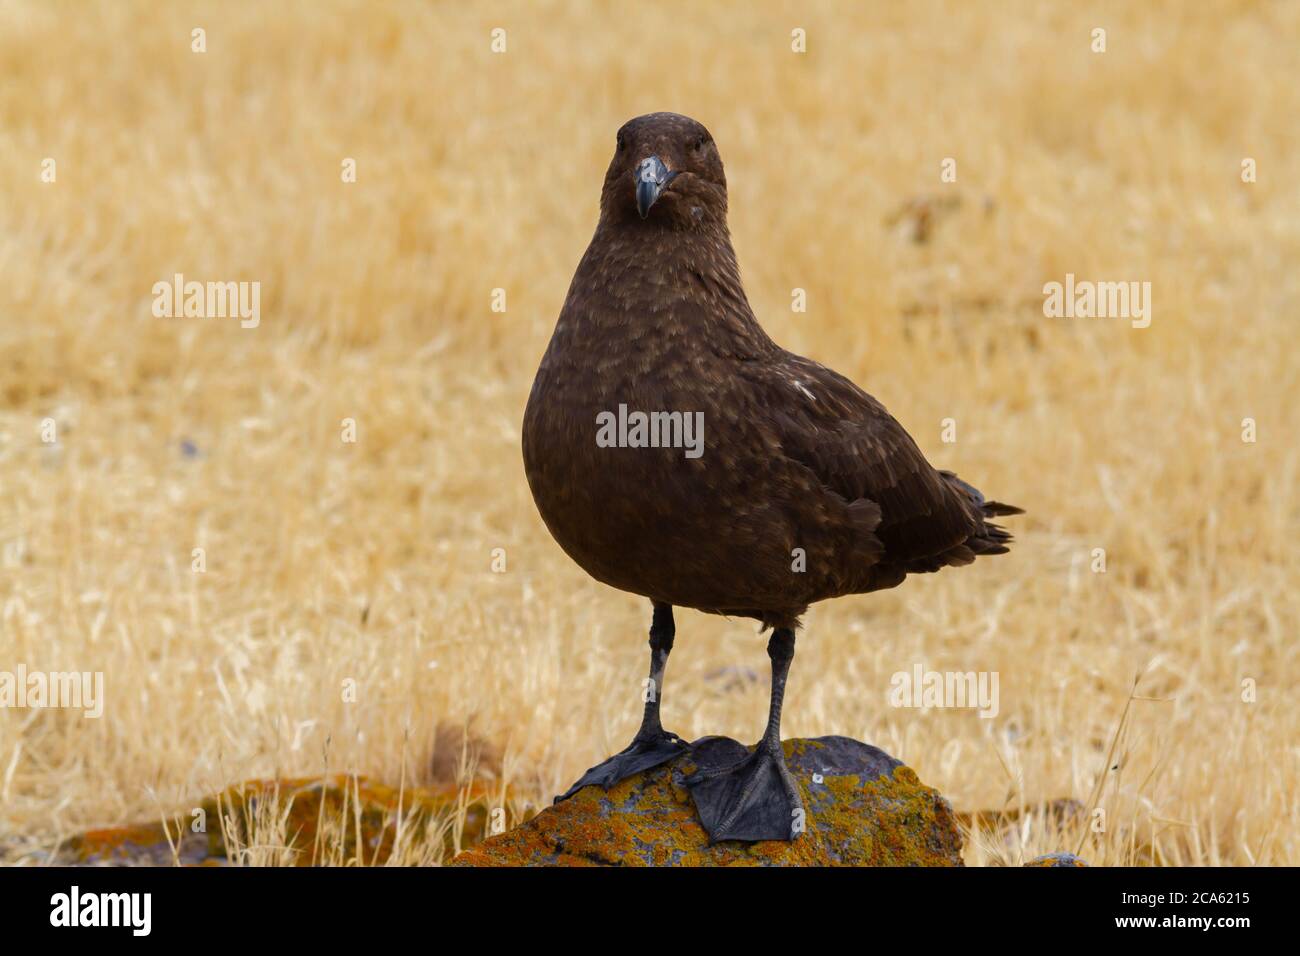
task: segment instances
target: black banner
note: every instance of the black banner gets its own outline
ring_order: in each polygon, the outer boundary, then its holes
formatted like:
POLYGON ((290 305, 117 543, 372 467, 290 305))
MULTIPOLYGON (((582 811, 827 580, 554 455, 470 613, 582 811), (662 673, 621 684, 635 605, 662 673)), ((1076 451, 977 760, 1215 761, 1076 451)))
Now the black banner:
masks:
POLYGON ((600 928, 608 940, 658 933, 669 924, 676 932, 735 933, 737 938, 779 927, 815 944, 846 932, 927 940, 996 925, 1017 937, 1037 929, 1078 938, 1133 936, 1178 939, 1197 934, 1229 944, 1256 929, 1281 929, 1280 911, 1292 873, 1265 869, 749 869, 488 869, 12 868, 0 870, 0 900, 7 940, 75 935, 84 943, 98 937, 117 944, 149 939, 177 943, 200 939, 295 943, 375 942, 395 933, 445 939, 446 932, 483 931, 495 943, 502 935, 559 940, 600 928))

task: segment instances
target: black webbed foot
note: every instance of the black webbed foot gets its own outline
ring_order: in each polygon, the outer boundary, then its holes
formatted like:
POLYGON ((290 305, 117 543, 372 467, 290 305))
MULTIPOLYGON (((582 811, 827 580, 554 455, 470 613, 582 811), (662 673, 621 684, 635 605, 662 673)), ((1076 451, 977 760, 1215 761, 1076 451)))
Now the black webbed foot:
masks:
POLYGON ((803 829, 804 817, 802 800, 796 783, 786 764, 780 745, 763 742, 751 753, 734 763, 722 766, 704 766, 684 781, 691 794, 702 824, 712 844, 727 840, 757 841, 768 840, 793 840, 803 829))
POLYGON ((570 797, 586 786, 598 785, 607 790, 623 779, 645 770, 658 766, 687 751, 687 744, 676 735, 663 731, 649 734, 639 734, 627 748, 590 769, 563 794, 555 798, 554 803, 558 803, 570 797))

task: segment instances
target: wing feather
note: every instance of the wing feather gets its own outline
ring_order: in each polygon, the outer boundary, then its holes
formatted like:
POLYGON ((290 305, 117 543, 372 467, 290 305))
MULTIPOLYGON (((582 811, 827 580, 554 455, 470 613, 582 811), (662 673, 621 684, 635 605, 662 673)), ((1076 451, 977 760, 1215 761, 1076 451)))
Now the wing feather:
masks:
POLYGON ((759 402, 775 431, 783 454, 807 467, 823 485, 851 503, 865 501, 879 506, 880 520, 874 532, 885 547, 880 562, 904 565, 943 555, 943 563, 970 563, 976 555, 964 543, 980 531, 983 520, 972 499, 930 465, 909 435, 880 403, 845 377, 809 359, 786 353, 774 361, 745 363, 741 373, 759 393, 759 402))

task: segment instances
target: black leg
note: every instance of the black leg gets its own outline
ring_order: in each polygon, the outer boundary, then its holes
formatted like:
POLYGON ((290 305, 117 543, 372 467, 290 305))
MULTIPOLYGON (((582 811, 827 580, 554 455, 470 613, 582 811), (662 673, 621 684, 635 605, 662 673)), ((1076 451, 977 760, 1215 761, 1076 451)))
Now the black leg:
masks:
POLYGON ((636 739, 660 736, 664 734, 660 718, 660 705, 667 661, 673 646, 675 634, 675 624, 671 605, 655 603, 654 608, 650 636, 651 659, 649 676, 645 689, 645 706, 642 723, 636 739))
POLYGON ((587 771, 569 790, 555 799, 556 803, 568 798, 586 786, 595 784, 607 789, 625 778, 667 762, 685 751, 687 746, 677 735, 664 731, 659 717, 666 664, 674 642, 675 627, 671 605, 655 603, 650 634, 651 660, 649 678, 644 689, 645 705, 642 723, 631 744, 622 751, 587 771))
POLYGON ((780 737, 780 720, 787 677, 794 652, 795 637, 792 628, 777 628, 767 645, 772 669, 771 699, 768 723, 763 737, 749 756, 730 766, 702 769, 685 780, 712 844, 725 840, 792 840, 803 830, 804 814, 799 789, 785 762, 780 737))

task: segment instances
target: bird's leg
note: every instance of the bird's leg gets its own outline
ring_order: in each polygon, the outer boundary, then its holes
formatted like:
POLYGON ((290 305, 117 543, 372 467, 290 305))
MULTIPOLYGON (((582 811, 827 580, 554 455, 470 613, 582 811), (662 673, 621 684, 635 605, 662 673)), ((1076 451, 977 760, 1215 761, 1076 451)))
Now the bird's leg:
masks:
POLYGON ((655 603, 650 634, 651 657, 649 677, 645 686, 645 705, 642 723, 634 740, 655 740, 665 737, 676 737, 664 732, 660 718, 660 708, 666 665, 674 642, 675 626, 671 605, 655 603))
POLYGON ((645 705, 642 723, 631 744, 622 751, 587 771, 568 791, 555 799, 556 804, 589 785, 596 784, 608 789, 623 779, 671 760, 686 750, 686 744, 677 735, 664 731, 660 718, 660 708, 666 664, 674 642, 675 628, 671 605, 655 602, 650 634, 651 664, 644 695, 645 705))
POLYGON ((766 731, 752 753, 737 763, 717 768, 703 768, 684 781, 692 795, 703 826, 709 835, 711 844, 726 840, 793 840, 804 828, 804 811, 799 789, 785 762, 780 736, 780 720, 787 677, 794 653, 795 637, 792 628, 777 628, 767 645, 772 671, 770 712, 766 731))

